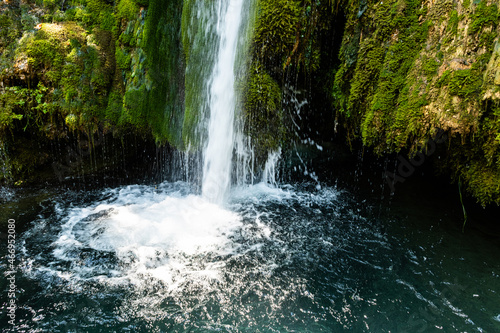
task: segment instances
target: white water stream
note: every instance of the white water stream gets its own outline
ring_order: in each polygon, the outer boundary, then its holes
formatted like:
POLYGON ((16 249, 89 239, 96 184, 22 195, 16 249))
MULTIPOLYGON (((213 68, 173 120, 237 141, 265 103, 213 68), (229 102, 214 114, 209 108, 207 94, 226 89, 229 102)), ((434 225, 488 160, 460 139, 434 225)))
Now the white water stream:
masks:
POLYGON ((208 141, 204 153, 204 159, 202 193, 210 202, 221 204, 226 199, 231 183, 231 178, 233 147, 235 139, 234 128, 235 106, 236 102, 235 89, 235 67, 238 41, 242 17, 243 0, 223 0, 218 3, 217 13, 218 17, 216 30, 220 41, 216 62, 209 83, 209 92, 210 118, 208 128, 208 141))

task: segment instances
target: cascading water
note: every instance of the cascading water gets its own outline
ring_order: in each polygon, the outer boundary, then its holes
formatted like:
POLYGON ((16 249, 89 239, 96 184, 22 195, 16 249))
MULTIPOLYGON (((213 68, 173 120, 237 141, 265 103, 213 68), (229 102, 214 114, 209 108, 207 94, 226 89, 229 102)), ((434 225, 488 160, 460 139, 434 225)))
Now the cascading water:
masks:
POLYGON ((262 182, 269 185, 276 186, 277 184, 276 174, 277 174, 276 166, 281 156, 281 149, 278 149, 278 150, 271 152, 268 154, 268 158, 265 165, 262 178, 262 182))
POLYGON ((238 40, 242 18, 243 0, 223 0, 218 2, 217 11, 218 17, 216 30, 219 37, 219 47, 214 68, 209 81, 209 92, 210 118, 208 128, 208 141, 204 153, 204 159, 202 193, 204 197, 211 201, 219 204, 223 202, 226 197, 230 187, 231 179, 233 148, 235 138, 234 131, 234 121, 236 101, 235 92, 235 70, 238 40))

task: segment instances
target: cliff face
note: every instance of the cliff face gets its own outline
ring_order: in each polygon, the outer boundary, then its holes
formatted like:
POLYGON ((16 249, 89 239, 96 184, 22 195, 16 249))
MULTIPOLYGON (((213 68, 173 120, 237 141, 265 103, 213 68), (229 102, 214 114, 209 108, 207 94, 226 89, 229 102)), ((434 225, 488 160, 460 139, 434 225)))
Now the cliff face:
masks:
MULTIPOLYGON (((500 79, 499 4, 497 0, 455 1, 390 0, 386 1, 356 0, 321 1, 311 0, 257 0, 248 9, 253 28, 247 37, 250 61, 239 66, 246 69, 237 79, 246 130, 256 148, 257 158, 265 158, 269 150, 285 147, 307 130, 324 138, 336 130, 337 123, 344 126, 348 141, 358 138, 380 155, 404 151, 415 155, 439 129, 447 132, 446 159, 439 160, 439 168, 467 186, 468 190, 483 204, 500 203, 500 79), (309 103, 299 116, 290 100, 297 94, 307 94, 309 103)), ((197 124, 204 119, 204 107, 200 92, 204 86, 202 78, 213 59, 204 51, 214 34, 207 30, 208 16, 212 2, 199 0, 170 1, 160 0, 15 1, 0 2, 0 159, 3 163, 2 176, 15 180, 30 176, 37 166, 54 162, 49 148, 54 141, 83 140, 90 145, 104 134, 118 139, 132 132, 160 143, 167 143, 180 149, 196 145, 202 135, 197 124)))
POLYGON ((470 192, 483 204, 495 202, 500 204, 500 110, 499 106, 500 82, 498 1, 455 2, 448 0, 426 1, 415 0, 381 1, 361 1, 350 1, 345 9, 347 21, 340 55, 341 64, 336 71, 332 93, 337 111, 343 119, 351 137, 361 136, 365 145, 373 147, 378 154, 396 152, 408 148, 415 154, 439 128, 448 133, 448 159, 441 163, 456 180, 460 179, 466 184, 470 192))
MULTIPOLYGON (((329 122, 329 117, 318 111, 322 106, 320 101, 316 104, 319 108, 312 110, 315 97, 325 96, 329 94, 330 71, 336 63, 335 43, 338 44, 342 29, 343 19, 339 20, 335 10, 337 4, 332 1, 300 0, 257 0, 254 29, 251 39, 251 60, 246 81, 242 86, 243 106, 247 131, 255 144, 257 156, 267 156, 267 152, 274 150, 281 146, 286 148, 292 141, 300 139, 304 131, 318 132, 324 130, 333 132, 333 128, 319 128, 329 122), (297 116, 297 103, 303 102, 309 100, 307 110, 303 109, 301 114, 297 116), (309 96, 301 101, 295 100, 298 95, 309 96), (319 121, 313 123, 312 118, 319 121)), ((329 105, 326 113, 331 114, 331 109, 329 105)))
POLYGON ((42 165, 60 163, 53 155, 57 153, 52 147, 59 145, 89 146, 91 151, 102 136, 115 137, 118 142, 132 133, 162 143, 168 142, 173 145, 180 145, 183 113, 183 85, 184 69, 182 63, 180 33, 182 1, 124 0, 109 2, 102 0, 72 1, 57 0, 37 1, 0 1, 0 105, 2 109, 0 117, 0 133, 2 170, 0 178, 16 180, 30 178, 42 165))

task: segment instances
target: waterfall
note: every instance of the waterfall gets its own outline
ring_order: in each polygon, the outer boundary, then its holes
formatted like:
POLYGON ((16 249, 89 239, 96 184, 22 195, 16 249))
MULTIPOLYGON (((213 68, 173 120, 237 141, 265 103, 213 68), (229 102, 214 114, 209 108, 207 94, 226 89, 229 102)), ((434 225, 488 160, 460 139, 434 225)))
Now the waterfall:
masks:
POLYGON ((235 119, 236 101, 235 84, 238 42, 241 30, 243 11, 243 0, 219 0, 216 9, 217 18, 216 31, 219 42, 212 73, 208 81, 208 94, 209 112, 208 135, 204 153, 202 192, 203 196, 213 203, 222 203, 227 195, 231 182, 232 158, 235 139, 235 131, 234 127, 235 119))
POLYGON ((268 154, 268 158, 265 165, 262 177, 262 182, 269 185, 274 186, 278 185, 277 184, 276 175, 276 167, 278 162, 281 155, 281 148, 280 148, 275 151, 269 152, 268 154))

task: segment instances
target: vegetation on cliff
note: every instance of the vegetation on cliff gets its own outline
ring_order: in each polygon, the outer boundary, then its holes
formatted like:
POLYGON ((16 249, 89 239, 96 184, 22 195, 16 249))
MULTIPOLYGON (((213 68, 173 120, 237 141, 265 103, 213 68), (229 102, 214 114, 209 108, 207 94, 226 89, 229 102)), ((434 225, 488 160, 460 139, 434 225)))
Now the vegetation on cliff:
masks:
MULTIPOLYGON (((246 132, 251 137, 258 158, 293 141, 301 130, 292 104, 285 102, 291 91, 306 91, 311 98, 309 112, 323 131, 336 131, 336 122, 343 126, 349 143, 359 139, 379 155, 404 152, 415 155, 439 127, 447 133, 446 158, 438 160, 438 168, 463 184, 483 205, 500 202, 500 16, 498 0, 458 1, 391 0, 385 1, 363 0, 318 1, 314 0, 256 0, 248 13, 253 26, 242 49, 250 49, 249 63, 241 63, 237 80, 246 132), (321 107, 335 114, 330 118, 317 111, 321 107)), ((213 1, 118 0, 113 2, 101 0, 13 0, 0 3, 0 160, 3 164, 1 177, 15 181, 29 176, 38 166, 52 162, 49 148, 52 142, 82 137, 91 142, 102 133, 119 137, 130 132, 183 149, 197 146, 205 134, 198 124, 206 118, 205 79, 214 59, 205 49, 216 46, 215 32, 209 27, 215 10, 213 1)))
MULTIPOLYGON (((333 3, 313 0, 277 0, 273 1, 257 0, 257 6, 255 28, 252 36, 251 51, 252 56, 247 79, 243 87, 243 106, 247 131, 252 138, 258 155, 267 156, 267 152, 275 150, 281 146, 286 146, 295 136, 296 132, 292 125, 294 110, 284 102, 286 89, 319 88, 320 85, 312 84, 312 78, 316 76, 324 77, 328 67, 320 69, 322 46, 321 39, 324 35, 331 36, 335 17, 333 3)), ((335 63, 334 59, 331 64, 335 63)))
POLYGON ((498 104, 500 96, 500 63, 498 57, 499 16, 498 5, 494 1, 458 2, 443 0, 432 2, 416 0, 370 1, 349 1, 346 9, 347 21, 340 55, 341 64, 336 71, 332 94, 336 109, 342 118, 350 139, 361 137, 365 145, 371 146, 379 155, 408 149, 411 154, 417 152, 438 128, 448 132, 447 160, 439 162, 455 180, 461 179, 481 204, 495 203, 500 204, 500 165, 498 104))
POLYGON ((2 2, 0 6, 0 43, 1 55, 0 60, 1 104, 0 129, 3 169, 1 178, 22 179, 33 173, 35 167, 53 162, 47 148, 55 140, 68 140, 72 137, 84 137, 92 143, 94 137, 111 132, 118 138, 132 131, 142 136, 154 138, 157 142, 178 145, 182 135, 178 129, 183 117, 182 84, 183 73, 180 40, 180 19, 183 1, 174 2, 135 0, 120 0, 112 3, 101 0, 71 1, 28 1, 24 2, 2 2))

